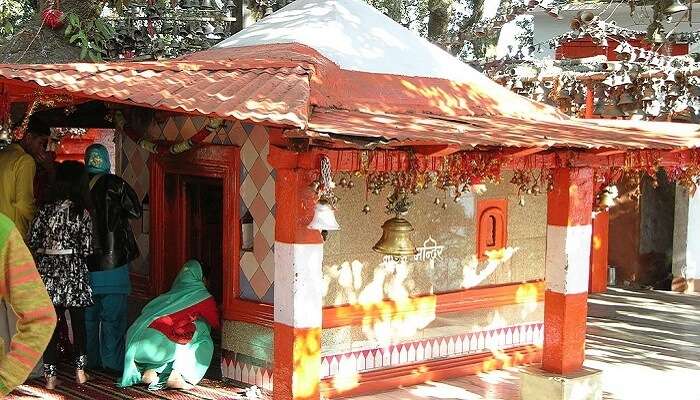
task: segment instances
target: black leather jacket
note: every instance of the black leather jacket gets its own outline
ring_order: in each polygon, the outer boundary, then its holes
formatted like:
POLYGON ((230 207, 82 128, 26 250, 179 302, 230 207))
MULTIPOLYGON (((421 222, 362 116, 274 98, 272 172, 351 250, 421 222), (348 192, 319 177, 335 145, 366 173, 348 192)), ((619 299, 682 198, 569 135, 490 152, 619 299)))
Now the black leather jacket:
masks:
POLYGON ((126 264, 139 257, 139 250, 130 225, 129 219, 141 218, 142 212, 142 206, 137 195, 127 182, 118 176, 111 174, 104 174, 100 175, 88 175, 86 184, 89 195, 88 201, 93 223, 93 254, 87 258, 90 271, 106 271, 126 264))

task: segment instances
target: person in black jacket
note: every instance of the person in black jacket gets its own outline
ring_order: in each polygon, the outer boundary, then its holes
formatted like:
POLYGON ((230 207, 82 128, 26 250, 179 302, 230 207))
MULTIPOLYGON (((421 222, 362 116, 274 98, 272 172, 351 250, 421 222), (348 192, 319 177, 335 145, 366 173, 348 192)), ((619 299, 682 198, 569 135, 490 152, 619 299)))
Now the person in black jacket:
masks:
POLYGON ((102 144, 93 144, 86 150, 85 157, 87 199, 94 226, 93 254, 88 257, 88 266, 90 270, 90 281, 93 293, 94 305, 87 309, 86 320, 88 367, 121 372, 124 358, 124 340, 127 328, 127 298, 131 289, 129 274, 129 264, 139 256, 139 250, 128 220, 140 218, 142 213, 141 204, 136 193, 123 179, 110 173, 110 161, 107 149, 102 144))

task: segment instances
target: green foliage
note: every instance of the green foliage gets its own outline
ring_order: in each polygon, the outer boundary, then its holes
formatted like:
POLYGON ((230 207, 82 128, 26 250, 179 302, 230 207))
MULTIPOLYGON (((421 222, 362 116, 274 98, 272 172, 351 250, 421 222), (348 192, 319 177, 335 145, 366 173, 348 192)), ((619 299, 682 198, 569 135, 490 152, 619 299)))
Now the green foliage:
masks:
POLYGON ((65 35, 71 43, 81 48, 81 52, 80 56, 81 60, 89 59, 90 61, 97 62, 102 61, 104 56, 108 55, 107 46, 108 42, 114 38, 115 34, 114 28, 110 24, 99 18, 89 21, 81 21, 79 17, 73 13, 66 14, 66 24, 65 35))
POLYGON ((28 21, 34 11, 31 2, 27 0, 0 0, 0 41, 9 37, 15 33, 21 25, 28 21))

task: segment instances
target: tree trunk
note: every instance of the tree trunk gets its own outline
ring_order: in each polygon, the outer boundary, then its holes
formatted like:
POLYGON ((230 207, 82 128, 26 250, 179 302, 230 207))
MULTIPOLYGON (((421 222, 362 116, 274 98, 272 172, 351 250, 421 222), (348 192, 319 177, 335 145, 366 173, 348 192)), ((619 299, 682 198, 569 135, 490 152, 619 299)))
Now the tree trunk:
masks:
MULTIPOLYGON (((49 6, 48 0, 39 0, 39 9, 32 19, 18 32, 6 41, 4 45, 0 47, 0 63, 63 63, 80 61, 80 48, 69 43, 67 38, 64 34, 65 28, 52 29, 42 24, 41 12, 49 6)), ((76 14, 82 21, 89 21, 98 17, 104 5, 104 0, 62 0, 59 7, 66 15, 70 13, 76 14)))

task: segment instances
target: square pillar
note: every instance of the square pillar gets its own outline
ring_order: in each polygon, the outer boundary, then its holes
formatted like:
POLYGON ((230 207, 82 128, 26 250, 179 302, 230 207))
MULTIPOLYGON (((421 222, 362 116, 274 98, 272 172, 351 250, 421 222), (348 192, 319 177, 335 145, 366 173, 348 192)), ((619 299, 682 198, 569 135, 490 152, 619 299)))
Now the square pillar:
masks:
POLYGON ((323 298, 322 266, 323 252, 323 241, 319 231, 306 229, 313 216, 316 199, 308 184, 312 181, 309 171, 300 169, 277 169, 276 184, 275 271, 274 311, 274 378, 273 399, 278 400, 318 400, 320 396, 321 334, 323 298))
POLYGON ((673 279, 672 290, 679 292, 700 292, 700 195, 696 192, 693 196, 683 187, 677 184, 676 188, 674 222, 672 267, 673 279))
POLYGON ((591 254, 593 187, 594 174, 591 168, 559 168, 554 171, 554 187, 548 196, 548 215, 546 261, 545 325, 542 369, 548 373, 567 374, 580 370, 583 366, 587 311, 587 298, 589 275, 589 263, 591 254))

